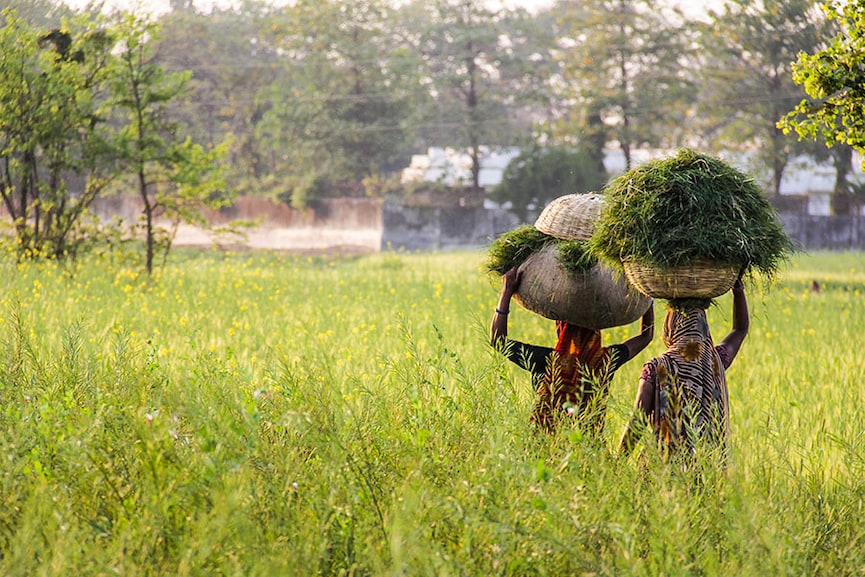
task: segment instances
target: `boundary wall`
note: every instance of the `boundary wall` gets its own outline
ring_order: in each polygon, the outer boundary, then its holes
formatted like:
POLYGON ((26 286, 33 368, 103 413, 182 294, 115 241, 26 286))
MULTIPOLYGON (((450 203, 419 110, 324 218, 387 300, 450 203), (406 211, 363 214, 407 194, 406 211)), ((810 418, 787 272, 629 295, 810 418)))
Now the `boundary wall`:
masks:
MULTIPOLYGON (((224 226, 236 220, 248 221, 255 224, 239 237, 222 235, 185 225, 178 227, 176 245, 221 246, 307 251, 373 252, 392 250, 441 250, 484 247, 500 235, 524 223, 512 213, 502 209, 475 207, 421 207, 397 205, 370 198, 329 199, 317 202, 310 210, 296 210, 283 203, 257 197, 241 197, 232 206, 217 210, 207 210, 204 214, 214 227, 224 226)), ((779 219, 797 246, 803 250, 865 250, 865 216, 821 216, 785 211, 779 219)), ((98 198, 91 210, 105 222, 117 217, 129 223, 136 222, 141 214, 141 202, 133 196, 98 198)), ((0 206, 0 218, 7 212, 0 206)), ((533 214, 528 222, 534 222, 533 214)))
MULTIPOLYGON (((385 205, 383 211, 382 249, 446 249, 458 247, 475 247, 484 246, 499 235, 518 226, 521 222, 515 215, 501 209, 404 207, 385 205)), ((779 215, 779 220, 797 247, 803 250, 865 250, 865 216, 823 216, 787 213, 779 215)))

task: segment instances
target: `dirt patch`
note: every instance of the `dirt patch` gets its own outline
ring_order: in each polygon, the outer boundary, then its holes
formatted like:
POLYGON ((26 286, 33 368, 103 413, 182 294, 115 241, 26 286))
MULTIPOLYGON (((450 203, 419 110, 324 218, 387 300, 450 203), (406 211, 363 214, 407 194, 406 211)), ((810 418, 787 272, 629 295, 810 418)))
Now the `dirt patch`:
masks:
POLYGON ((178 229, 174 242, 175 246, 210 247, 225 250, 252 250, 256 249, 275 250, 298 254, 323 255, 355 255, 375 253, 381 251, 381 229, 342 229, 317 227, 283 228, 260 227, 245 232, 242 236, 234 235, 219 235, 203 229, 187 225, 181 225, 178 229))

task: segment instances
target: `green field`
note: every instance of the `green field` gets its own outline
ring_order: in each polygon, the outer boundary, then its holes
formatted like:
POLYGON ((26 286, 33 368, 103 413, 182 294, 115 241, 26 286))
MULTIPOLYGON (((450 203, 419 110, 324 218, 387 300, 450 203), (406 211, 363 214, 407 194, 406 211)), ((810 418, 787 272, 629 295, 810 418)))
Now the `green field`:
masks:
MULTIPOLYGON (((482 253, 385 254, 349 258, 299 257, 273 254, 177 252, 153 280, 106 257, 85 259, 72 267, 1 260, 0 318, 0 575, 91 575, 859 575, 865 571, 865 296, 865 254, 851 253, 799 255, 781 271, 774 287, 748 286, 752 330, 728 376, 732 408, 732 443, 729 467, 696 489, 691 480, 659 461, 652 448, 630 460, 613 451, 633 402, 641 362, 663 351, 659 323, 654 343, 615 375, 605 439, 591 439, 565 427, 554 436, 536 434, 527 423, 533 397, 529 377, 488 347, 488 326, 500 286, 481 272, 482 253), (819 295, 808 291, 813 279, 822 285, 819 295)), ((511 336, 539 344, 553 344, 554 323, 513 306, 511 336)), ((725 294, 708 313, 716 341, 730 329, 730 296, 725 294)), ((618 343, 636 332, 636 324, 607 332, 605 340, 618 343)))

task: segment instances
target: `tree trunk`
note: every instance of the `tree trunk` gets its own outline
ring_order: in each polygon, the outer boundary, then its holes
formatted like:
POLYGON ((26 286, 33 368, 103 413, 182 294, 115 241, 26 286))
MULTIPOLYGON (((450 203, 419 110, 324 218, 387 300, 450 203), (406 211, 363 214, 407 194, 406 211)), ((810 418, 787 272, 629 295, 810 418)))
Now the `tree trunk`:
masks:
POLYGON ((593 105, 593 109, 589 111, 586 122, 585 138, 581 139, 599 174, 607 174, 606 167, 604 163, 605 151, 605 147, 607 139, 606 128, 601 117, 599 110, 593 105))
MULTIPOLYGON (((630 106, 629 81, 626 58, 622 48, 618 51, 619 63, 619 70, 621 81, 621 97, 622 127, 620 139, 620 145, 623 152, 625 163, 625 171, 629 171, 632 166, 630 135, 630 106)), ((627 32, 624 25, 624 16, 628 9, 627 3, 622 0, 619 4, 619 10, 622 16, 619 26, 619 34, 623 43, 627 36, 627 32)))
POLYGON ((834 187, 830 199, 830 213, 833 215, 848 215, 852 214, 853 210, 852 194, 848 180, 848 176, 852 169, 852 157, 853 149, 849 146, 845 144, 837 144, 831 150, 831 155, 836 171, 836 177, 834 187))
POLYGON ((146 265, 146 269, 148 276, 152 275, 154 254, 154 207, 149 198, 147 181, 143 169, 139 169, 138 175, 139 185, 139 190, 144 206, 145 219, 146 265))
POLYGON ((479 180, 480 168, 480 156, 479 149, 480 145, 477 124, 477 115, 478 99, 475 80, 476 64, 472 50, 472 43, 469 41, 468 49, 470 56, 465 60, 468 68, 469 85, 466 97, 469 122, 468 127, 469 132, 468 136, 471 161, 472 192, 477 194, 480 190, 479 180))

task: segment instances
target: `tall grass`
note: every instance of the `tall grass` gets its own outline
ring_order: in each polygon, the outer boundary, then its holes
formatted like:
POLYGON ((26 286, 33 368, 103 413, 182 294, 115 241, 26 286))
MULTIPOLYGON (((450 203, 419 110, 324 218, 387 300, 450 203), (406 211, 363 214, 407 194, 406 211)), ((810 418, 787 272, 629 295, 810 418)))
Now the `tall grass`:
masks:
MULTIPOLYGON (((865 568, 865 526, 861 522, 865 481, 865 417, 863 410, 865 265, 860 254, 798 255, 769 292, 751 291, 752 331, 730 372, 733 440, 728 469, 721 473, 704 462, 702 484, 661 463, 649 446, 639 458, 623 459, 615 453, 616 440, 631 409, 641 363, 664 349, 659 339, 615 375, 605 438, 593 440, 566 426, 553 436, 537 434, 527 425, 532 399, 529 377, 488 347, 486 332, 499 287, 482 270, 482 253, 385 254, 339 259, 258 253, 224 254, 187 252, 177 257, 152 281, 107 259, 88 260, 69 270, 55 264, 20 265, 3 260, 0 318, 0 575, 851 575, 865 568), (814 278, 823 286, 819 295, 808 291, 814 278)), ((510 333, 523 341, 551 344, 554 324, 514 306, 510 333)), ((713 335, 721 339, 730 326, 729 296, 709 311, 713 335)), ((633 326, 606 331, 607 342, 620 342, 638 330, 633 326)))

